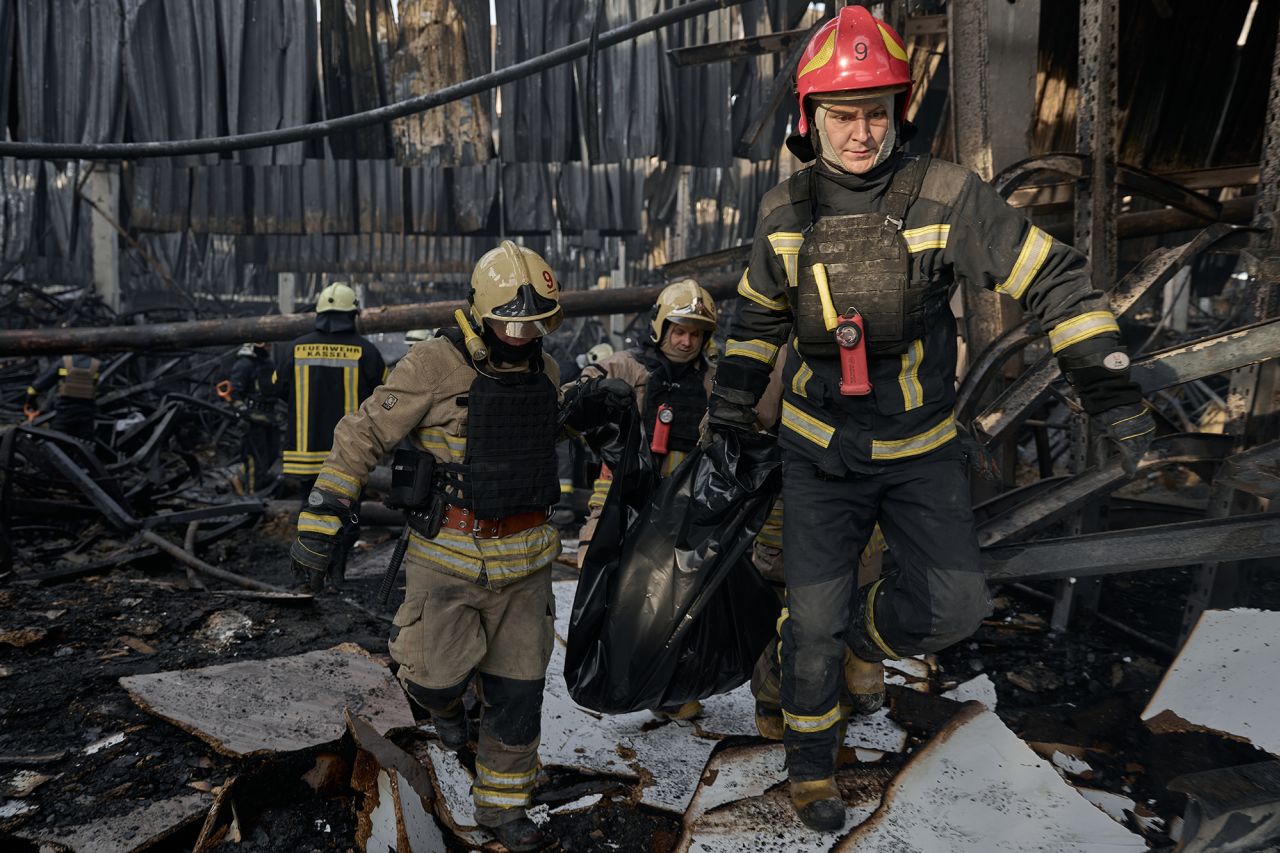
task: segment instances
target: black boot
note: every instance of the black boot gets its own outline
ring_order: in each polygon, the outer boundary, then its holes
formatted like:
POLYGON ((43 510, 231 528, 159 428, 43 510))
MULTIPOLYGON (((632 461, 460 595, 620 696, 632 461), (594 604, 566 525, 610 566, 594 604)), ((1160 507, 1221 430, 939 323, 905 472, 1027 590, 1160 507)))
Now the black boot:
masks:
POLYGON ((486 827, 508 851, 531 851, 541 849, 548 841, 547 836, 526 816, 521 816, 512 821, 493 827, 486 827))
POLYGON ((435 730, 442 744, 447 748, 456 752, 466 749, 469 739, 468 722, 465 711, 463 711, 454 716, 442 716, 433 714, 432 718, 435 730))

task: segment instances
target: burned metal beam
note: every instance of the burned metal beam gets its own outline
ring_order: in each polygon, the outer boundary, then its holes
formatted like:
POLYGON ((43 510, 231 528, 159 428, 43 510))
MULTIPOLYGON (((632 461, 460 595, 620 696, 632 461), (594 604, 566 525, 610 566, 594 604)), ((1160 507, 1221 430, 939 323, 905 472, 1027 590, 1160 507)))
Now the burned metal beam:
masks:
POLYGON ((675 66, 685 67, 783 52, 798 43, 803 44, 807 41, 808 27, 734 40, 670 49, 666 53, 675 66))
MULTIPOLYGON (((291 340, 312 330, 315 317, 307 314, 130 326, 12 330, 0 331, 0 355, 63 354, 77 352, 99 353, 112 351, 189 349, 193 347, 236 344, 246 341, 274 341, 291 340)), ((467 305, 459 300, 435 303, 379 307, 365 310, 359 317, 358 326, 361 333, 397 331, 451 325, 453 312, 467 305)), ((651 308, 664 285, 648 287, 571 291, 561 294, 561 304, 567 317, 631 313, 651 308)), ((705 286, 714 299, 726 299, 736 296, 736 280, 721 282, 708 282, 705 286)))
POLYGON ((118 503, 58 446, 52 442, 44 442, 40 449, 47 460, 81 492, 116 530, 130 532, 138 529, 140 522, 118 503))
POLYGON ((1244 327, 1158 352, 1132 363, 1131 376, 1146 394, 1169 387, 1275 358, 1280 351, 1280 318, 1244 327))
POLYGON ((1265 850, 1280 834, 1280 761, 1265 761, 1246 765, 1208 770, 1176 777, 1168 785, 1168 789, 1188 796, 1183 829, 1178 848, 1181 853, 1205 853, 1222 849, 1265 850))
POLYGON ((758 113, 735 144, 735 156, 746 157, 767 126, 776 119, 777 113, 787 96, 794 91, 794 80, 801 56, 808 41, 808 34, 816 31, 821 24, 819 23, 804 32, 803 36, 792 44, 785 60, 778 70, 767 94, 758 108, 758 113))
POLYGON ((1280 497, 1280 441, 1274 441, 1239 453, 1226 461, 1214 478, 1215 485, 1224 485, 1240 491, 1271 500, 1280 497))
POLYGON ((1280 512, 1192 521, 983 548, 981 558, 984 571, 991 582, 1077 578, 1186 565, 1209 560, 1245 560, 1280 556, 1280 512))
MULTIPOLYGON (((1086 505, 1089 501, 1106 494, 1128 481, 1118 457, 1112 457, 1107 463, 1081 472, 1057 487, 979 526, 978 537, 980 545, 985 547, 1036 532, 1086 505)), ((1229 437, 1207 434, 1177 434, 1156 438, 1138 467, 1138 474, 1170 465, 1222 460, 1230 453, 1231 441, 1229 437)))

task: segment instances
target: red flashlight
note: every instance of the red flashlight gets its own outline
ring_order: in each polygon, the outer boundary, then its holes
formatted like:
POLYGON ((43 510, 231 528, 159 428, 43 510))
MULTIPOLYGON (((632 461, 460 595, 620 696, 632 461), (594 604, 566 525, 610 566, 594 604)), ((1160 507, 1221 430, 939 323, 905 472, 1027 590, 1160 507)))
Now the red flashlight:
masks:
POLYGON ((653 428, 650 448, 653 453, 659 455, 664 455, 668 453, 668 442, 671 425, 674 420, 674 412, 670 404, 661 404, 658 408, 653 428))
POLYGON ((850 312, 839 317, 834 333, 839 349, 841 371, 840 394, 847 396, 863 396, 869 394, 872 386, 869 381, 865 345, 865 335, 861 313, 851 308, 850 312))

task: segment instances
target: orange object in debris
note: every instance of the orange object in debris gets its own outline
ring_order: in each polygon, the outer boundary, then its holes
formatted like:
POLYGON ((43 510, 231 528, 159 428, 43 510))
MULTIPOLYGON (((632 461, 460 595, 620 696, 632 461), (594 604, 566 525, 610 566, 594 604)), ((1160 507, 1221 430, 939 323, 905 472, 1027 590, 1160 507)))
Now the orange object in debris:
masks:
POLYGON ((26 422, 29 424, 33 422, 41 413, 39 409, 35 409, 24 403, 22 411, 26 418, 26 422))
POLYGON ((230 379, 225 379, 218 382, 215 387, 217 395, 222 399, 229 402, 232 400, 232 385, 230 379))

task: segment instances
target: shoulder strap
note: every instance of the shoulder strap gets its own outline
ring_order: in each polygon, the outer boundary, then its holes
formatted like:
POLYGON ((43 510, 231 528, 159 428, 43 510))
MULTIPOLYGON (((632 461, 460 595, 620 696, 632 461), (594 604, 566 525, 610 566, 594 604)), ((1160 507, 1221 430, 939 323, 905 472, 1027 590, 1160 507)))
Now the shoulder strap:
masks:
POLYGON ((902 229, 907 211, 919 196, 930 159, 928 155, 903 155, 903 165, 896 171, 886 192, 881 207, 886 219, 886 226, 891 228, 896 232, 902 229))

